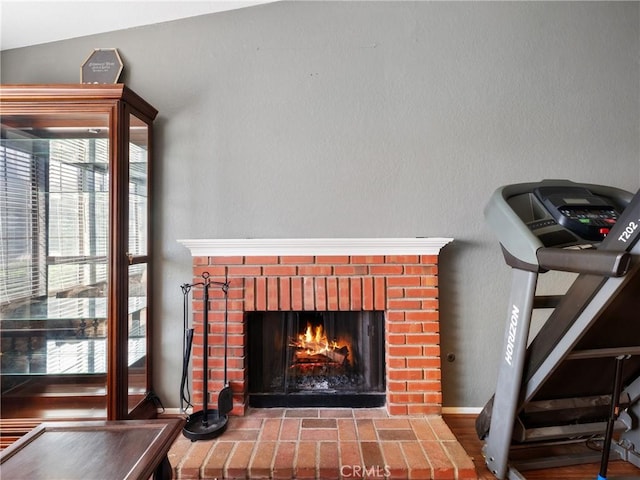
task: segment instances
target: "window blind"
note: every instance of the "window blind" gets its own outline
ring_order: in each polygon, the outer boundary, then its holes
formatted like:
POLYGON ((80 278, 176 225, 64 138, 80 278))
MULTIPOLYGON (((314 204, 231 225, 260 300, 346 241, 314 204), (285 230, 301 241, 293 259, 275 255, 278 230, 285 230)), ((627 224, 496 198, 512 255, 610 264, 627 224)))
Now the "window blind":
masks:
POLYGON ((50 294, 107 281, 108 225, 108 141, 104 139, 55 139, 50 141, 49 165, 48 234, 48 290, 50 294))
POLYGON ((0 154, 0 304, 46 295, 52 295, 79 287, 107 282, 107 269, 109 206, 108 139, 59 139, 41 140, 30 138, 2 140, 0 154))
POLYGON ((128 251, 135 255, 147 255, 147 213, 148 203, 147 192, 147 150, 137 145, 131 143, 129 148, 129 230, 128 251))
POLYGON ((44 294, 44 286, 42 280, 44 269, 41 259, 42 218, 39 209, 39 181, 43 173, 38 167, 38 163, 34 155, 29 151, 2 144, 0 148, 0 304, 44 294))

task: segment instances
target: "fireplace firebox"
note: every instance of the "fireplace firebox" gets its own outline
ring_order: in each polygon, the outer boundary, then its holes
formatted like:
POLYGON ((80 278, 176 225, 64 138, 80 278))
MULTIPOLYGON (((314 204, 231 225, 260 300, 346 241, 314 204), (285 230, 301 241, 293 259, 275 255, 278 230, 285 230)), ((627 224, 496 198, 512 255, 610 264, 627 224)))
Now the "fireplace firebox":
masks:
POLYGON ((302 311, 270 312, 247 312, 249 383, 249 405, 257 407, 368 407, 385 405, 384 312, 378 311, 302 311))

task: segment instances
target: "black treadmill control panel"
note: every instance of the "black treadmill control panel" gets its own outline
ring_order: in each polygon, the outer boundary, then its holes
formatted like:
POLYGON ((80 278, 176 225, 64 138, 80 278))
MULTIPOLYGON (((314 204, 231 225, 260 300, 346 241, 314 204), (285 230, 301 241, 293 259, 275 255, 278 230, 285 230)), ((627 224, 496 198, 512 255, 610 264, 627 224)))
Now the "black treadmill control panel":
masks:
POLYGON ((581 187, 561 187, 549 186, 534 189, 534 194, 552 216, 556 222, 584 239, 594 241, 602 241, 619 217, 619 213, 613 203, 606 198, 594 195, 589 189, 581 187))

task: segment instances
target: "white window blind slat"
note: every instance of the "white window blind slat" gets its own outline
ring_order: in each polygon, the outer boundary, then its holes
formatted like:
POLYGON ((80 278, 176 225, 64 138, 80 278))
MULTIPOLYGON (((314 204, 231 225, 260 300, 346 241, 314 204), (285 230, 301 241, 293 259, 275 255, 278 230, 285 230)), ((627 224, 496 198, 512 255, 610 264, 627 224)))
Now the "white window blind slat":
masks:
POLYGON ((107 266, 94 263, 102 256, 106 262, 108 242, 108 143, 106 139, 64 139, 50 141, 49 172, 49 227, 48 231, 49 249, 49 258, 55 258, 59 264, 49 266, 48 287, 49 293, 62 291, 107 281, 107 266))
POLYGON ((15 300, 40 294, 41 287, 38 282, 40 275, 38 271, 37 252, 34 252, 33 246, 38 244, 37 240, 40 228, 39 216, 34 208, 38 203, 36 160, 30 152, 0 145, 0 305, 15 300))
MULTIPOLYGON (((85 286, 107 281, 107 265, 109 229, 109 147, 107 139, 15 139, 3 140, 0 152, 0 304, 35 296, 50 295, 80 286, 85 286)), ((130 146, 129 251, 135 254, 146 254, 147 234, 147 151, 135 145, 130 146)))

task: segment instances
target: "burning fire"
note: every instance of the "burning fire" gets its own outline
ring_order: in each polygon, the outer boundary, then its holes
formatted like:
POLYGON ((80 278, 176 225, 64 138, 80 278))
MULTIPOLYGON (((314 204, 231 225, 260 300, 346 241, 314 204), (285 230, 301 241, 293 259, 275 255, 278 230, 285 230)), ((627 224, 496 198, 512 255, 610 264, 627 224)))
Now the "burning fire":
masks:
POLYGON ((340 346, 335 340, 329 340, 325 333, 322 325, 316 325, 315 327, 309 323, 307 323, 306 331, 298 336, 297 342, 292 342, 291 346, 295 348, 294 363, 314 363, 318 364, 325 363, 330 363, 340 365, 344 365, 348 363, 349 349, 347 345, 340 346))
POLYGON ((308 322, 305 333, 298 336, 299 341, 298 345, 306 350, 306 354, 316 354, 323 353, 330 349, 334 350, 339 347, 336 341, 329 341, 327 337, 324 333, 323 325, 317 325, 315 328, 308 322))

